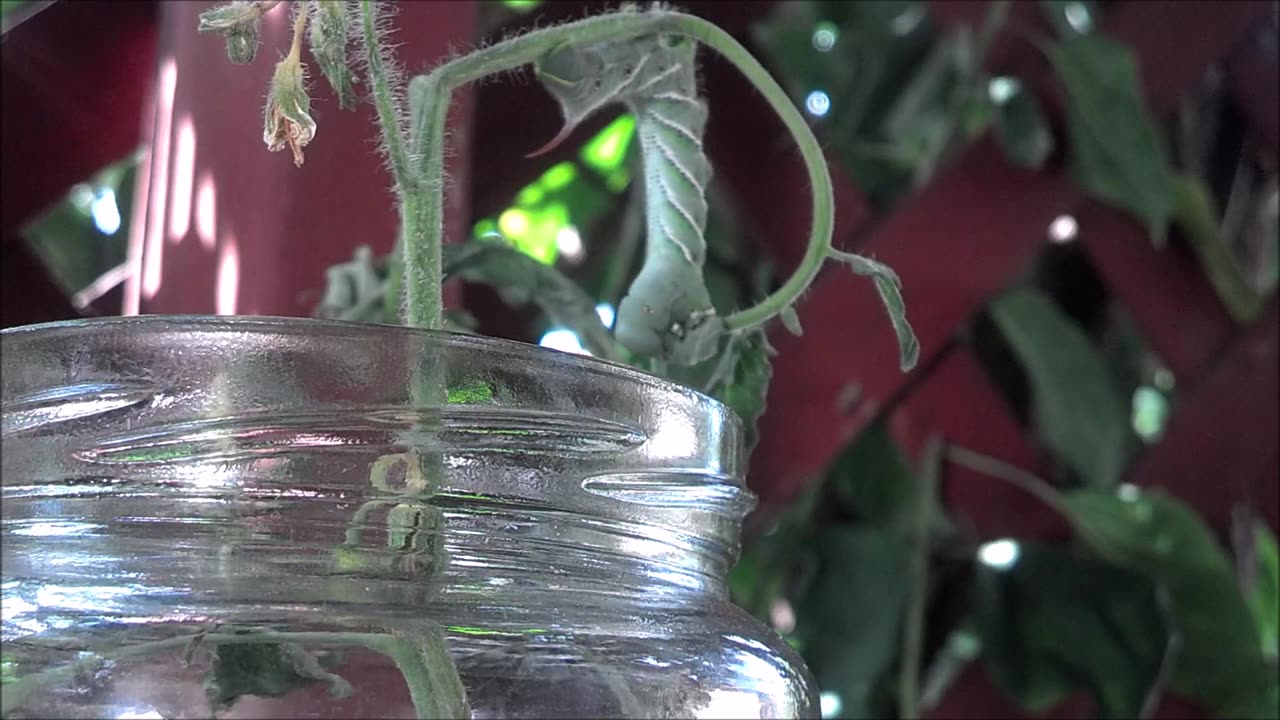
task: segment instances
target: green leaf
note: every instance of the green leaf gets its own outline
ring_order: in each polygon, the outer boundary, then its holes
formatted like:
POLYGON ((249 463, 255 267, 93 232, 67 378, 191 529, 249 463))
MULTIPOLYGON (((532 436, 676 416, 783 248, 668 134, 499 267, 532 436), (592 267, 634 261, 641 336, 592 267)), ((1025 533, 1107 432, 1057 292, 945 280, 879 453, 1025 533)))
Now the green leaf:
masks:
POLYGON ((596 302, 574 282, 552 267, 543 264, 498 241, 473 240, 456 246, 445 246, 444 271, 446 276, 489 285, 503 293, 508 302, 519 303, 534 302, 546 313, 553 323, 575 331, 585 348, 598 357, 619 361, 622 355, 612 336, 602 323, 595 309, 596 302))
POLYGON ((1075 179, 1091 196, 1131 214, 1144 223, 1154 243, 1162 244, 1177 201, 1173 174, 1160 130, 1151 118, 1141 93, 1136 62, 1131 52, 1120 44, 1092 33, 1067 38, 1051 48, 1048 53, 1057 75, 1066 90, 1068 126, 1071 143, 1071 163, 1075 179))
POLYGON ((1055 548, 1021 544, 1016 564, 1002 569, 979 565, 971 588, 977 629, 983 648, 983 659, 991 679, 1030 712, 1042 712, 1078 690, 1087 690, 1094 699, 1099 717, 1138 717, 1160 673, 1169 637, 1152 583, 1141 575, 1055 548))
POLYGON ((206 693, 213 708, 217 711, 227 710, 242 695, 280 698, 300 687, 318 682, 328 683, 331 696, 344 698, 352 693, 352 687, 346 680, 325 670, 317 657, 295 643, 255 642, 218 644, 212 647, 212 665, 205 683, 206 693))
POLYGON ((722 360, 722 370, 717 370, 717 376, 725 379, 712 380, 717 384, 710 388, 710 394, 732 409, 744 423, 744 442, 748 454, 758 441, 757 422, 765 409, 767 391, 772 371, 767 344, 763 333, 757 331, 741 336, 731 337, 722 360))
POLYGON ((380 267, 368 246, 361 245, 356 247, 353 260, 331 266, 326 270, 326 286, 322 300, 314 312, 319 317, 361 322, 375 322, 383 319, 386 299, 386 267, 380 267))
MULTIPOLYGON (((857 523, 896 532, 906 539, 912 530, 922 481, 908 464, 884 421, 880 420, 873 423, 845 448, 832 464, 826 476, 826 483, 830 485, 842 511, 853 516, 857 523)), ((935 496, 928 501, 930 507, 929 534, 934 537, 942 537, 954 530, 951 521, 935 496)))
POLYGON ((853 515, 858 523, 905 531, 909 524, 914 503, 914 481, 911 470, 891 436, 885 422, 881 420, 873 423, 842 451, 827 473, 827 479, 842 510, 853 515))
POLYGON ((890 267, 879 262, 853 253, 831 250, 831 257, 847 264, 856 275, 871 276, 891 322, 898 341, 900 356, 900 367, 904 372, 913 368, 918 360, 919 352, 919 343, 906 317, 905 304, 900 292, 901 282, 897 275, 890 267))
POLYGON ((1274 663, 1280 655, 1280 555, 1278 555, 1276 538, 1264 522, 1256 522, 1254 526, 1254 548, 1256 567, 1256 574, 1253 587, 1248 594, 1248 602, 1257 625, 1263 654, 1274 663))
POLYGON ((1145 575, 1167 593, 1173 627, 1180 639, 1180 648, 1167 686, 1172 691, 1201 702, 1222 717, 1274 717, 1278 709, 1273 701, 1275 675, 1263 657, 1253 616, 1237 584, 1231 562, 1211 532, 1191 509, 1161 491, 1128 489, 1119 496, 1083 490, 1066 494, 1061 499, 1083 541, 1109 562, 1145 575))
POLYGON ((1176 177, 1177 203, 1175 213, 1175 223, 1196 254, 1205 274, 1231 317, 1240 325, 1249 325, 1263 309, 1263 300, 1250 286, 1243 276, 1239 266, 1219 234, 1219 216, 1210 190, 1202 179, 1180 174, 1176 177))
POLYGON ((844 527, 826 527, 816 532, 812 545, 818 557, 818 570, 810 589, 795 601, 796 624, 795 635, 803 647, 806 660, 822 688, 837 693, 842 699, 845 717, 868 717, 876 715, 873 692, 898 655, 900 639, 900 625, 910 584, 907 571, 910 548, 897 533, 875 529, 844 527))
POLYGON ((995 137, 1007 160, 1017 166, 1038 171, 1052 154, 1055 143, 1040 105, 1034 94, 1013 78, 999 77, 991 80, 988 93, 995 108, 995 137))
POLYGON ((1095 488, 1110 488, 1115 484, 1125 464, 1130 430, 1125 402, 1114 386, 1103 357, 1092 345, 1088 337, 1058 309, 1048 297, 1036 290, 1018 289, 1008 293, 990 305, 990 314, 1025 369, 1032 387, 1032 399, 1036 429, 1049 448, 1075 470, 1086 485, 1095 488))

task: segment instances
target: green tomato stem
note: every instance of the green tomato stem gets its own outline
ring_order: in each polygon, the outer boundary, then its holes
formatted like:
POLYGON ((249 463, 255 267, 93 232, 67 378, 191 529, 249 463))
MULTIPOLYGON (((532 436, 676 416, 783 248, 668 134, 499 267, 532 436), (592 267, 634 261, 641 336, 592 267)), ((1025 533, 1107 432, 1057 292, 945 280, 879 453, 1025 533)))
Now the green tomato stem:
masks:
MULTIPOLYGON (((408 242, 438 248, 443 239, 441 189, 443 182, 443 140, 447 110, 453 91, 462 85, 534 62, 563 44, 590 45, 656 33, 681 35, 699 41, 721 54, 754 84, 797 141, 806 166, 813 195, 813 223, 805 256, 790 278, 777 290, 755 306, 726 317, 726 329, 735 333, 763 325, 793 303, 813 280, 829 253, 834 225, 834 198, 826 162, 816 137, 787 94, 752 55, 728 33, 706 20, 685 14, 666 11, 613 13, 530 32, 448 62, 428 74, 415 77, 410 83, 411 140, 422 203, 414 219, 424 224, 404 236, 408 242)), ((412 316, 414 287, 426 278, 415 281, 431 258, 429 249, 418 252, 406 247, 406 269, 412 316)))
MULTIPOLYGON (((406 277, 406 325, 434 330, 443 329, 442 272, 442 202, 442 165, 435 182, 423 181, 411 161, 393 94, 391 74, 386 64, 377 26, 375 0, 361 0, 361 32, 365 48, 373 99, 399 203, 400 231, 397 248, 405 254, 400 267, 393 265, 391 288, 395 288, 397 297, 388 296, 392 313, 397 311, 399 286, 406 277), (436 232, 427 232, 433 226, 436 232)), ((430 143, 437 153, 442 153, 444 123, 442 119, 437 142, 430 143)))

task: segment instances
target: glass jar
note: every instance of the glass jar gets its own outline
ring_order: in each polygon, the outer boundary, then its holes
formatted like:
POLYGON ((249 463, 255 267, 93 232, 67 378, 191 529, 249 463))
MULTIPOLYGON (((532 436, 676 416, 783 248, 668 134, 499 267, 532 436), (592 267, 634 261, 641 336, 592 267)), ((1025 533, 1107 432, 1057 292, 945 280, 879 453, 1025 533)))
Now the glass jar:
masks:
POLYGON ((740 423, 724 406, 698 393, 617 365, 512 342, 394 327, 294 319, 143 316, 54 323, 0 333, 3 434, 3 556, 2 715, 15 718, 356 717, 815 717, 816 689, 801 660, 777 635, 729 602, 723 577, 737 555, 740 522, 755 500, 742 486, 744 462, 740 423))

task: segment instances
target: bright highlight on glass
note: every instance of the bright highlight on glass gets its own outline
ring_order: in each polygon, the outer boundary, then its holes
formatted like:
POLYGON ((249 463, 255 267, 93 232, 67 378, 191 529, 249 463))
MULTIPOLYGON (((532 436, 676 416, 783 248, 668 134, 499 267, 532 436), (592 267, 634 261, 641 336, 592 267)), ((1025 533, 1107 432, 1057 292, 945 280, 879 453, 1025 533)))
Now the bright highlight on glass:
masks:
POLYGON ((1020 552, 1019 545, 1014 541, 1006 539, 1000 539, 982 545, 978 551, 978 558, 980 562, 994 569, 1003 570, 1010 568, 1017 562, 1020 552))
POLYGON ((585 355, 592 354, 584 348, 578 335, 571 330, 560 328, 556 328, 545 333, 539 342, 540 346, 564 352, 585 355))
POLYGON ((607 328, 612 329, 616 316, 616 312, 614 307, 607 303, 601 303, 596 306, 596 311, 603 325, 607 328))
POLYGON ((838 28, 832 23, 823 21, 818 24, 812 36, 811 41, 813 48, 819 52, 825 53, 830 51, 834 46, 838 38, 838 28))
POLYGON ((820 696, 820 710, 823 718, 830 718, 837 717, 841 712, 843 703, 839 695, 830 691, 823 691, 820 696))
POLYGON ((571 263, 578 263, 585 255, 585 248, 580 235, 576 227, 572 225, 565 225, 558 230, 556 236, 556 243, 558 251, 565 260, 571 263))
POLYGON ((900 37, 909 34, 917 28, 925 17, 926 11, 920 2, 912 5, 894 18, 890 23, 890 29, 893 34, 900 37))
POLYGON ((95 225, 99 231, 106 235, 112 235, 118 231, 121 225, 121 216, 117 205, 114 191, 109 188, 101 188, 91 203, 90 208, 95 225))
POLYGON ((1020 84, 1016 79, 1005 76, 1000 76, 991 79, 988 84, 988 92, 990 100, 997 105, 1001 105, 1012 99, 1020 90, 1020 84))
POLYGON ((1078 33, 1086 33, 1090 31, 1092 27, 1092 18, 1086 5, 1081 2, 1071 2, 1066 4, 1063 10, 1064 16, 1070 26, 1078 33))
POLYGON ((1071 242, 1078 236, 1078 224, 1075 218, 1069 215, 1060 215, 1051 222, 1048 231, 1048 235, 1051 242, 1058 244, 1063 244, 1071 242))
POLYGON ((828 95, 824 91, 816 90, 808 94, 805 103, 805 109, 812 115, 816 117, 821 117, 826 115, 830 111, 831 101, 828 95))
POLYGON ((770 608, 770 622, 776 631, 783 634, 790 633, 794 631, 796 623, 796 617, 793 606, 786 598, 776 598, 770 608))

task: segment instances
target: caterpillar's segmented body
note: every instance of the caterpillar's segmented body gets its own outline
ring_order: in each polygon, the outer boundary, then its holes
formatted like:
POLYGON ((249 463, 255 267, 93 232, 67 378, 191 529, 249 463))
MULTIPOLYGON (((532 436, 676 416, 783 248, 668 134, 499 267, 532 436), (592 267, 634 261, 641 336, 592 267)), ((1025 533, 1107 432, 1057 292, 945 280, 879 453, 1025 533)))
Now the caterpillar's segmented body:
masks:
POLYGON ((723 329, 701 275, 706 253, 704 234, 707 218, 705 190, 713 172, 701 144, 709 111, 698 94, 694 60, 696 44, 675 36, 645 36, 628 42, 582 48, 566 47, 549 54, 537 67, 539 77, 561 104, 567 126, 549 145, 554 146, 591 113, 612 102, 622 102, 635 114, 642 153, 645 187, 647 235, 645 262, 619 307, 615 335, 622 344, 637 354, 663 357, 676 363, 691 364, 712 356, 723 329))

